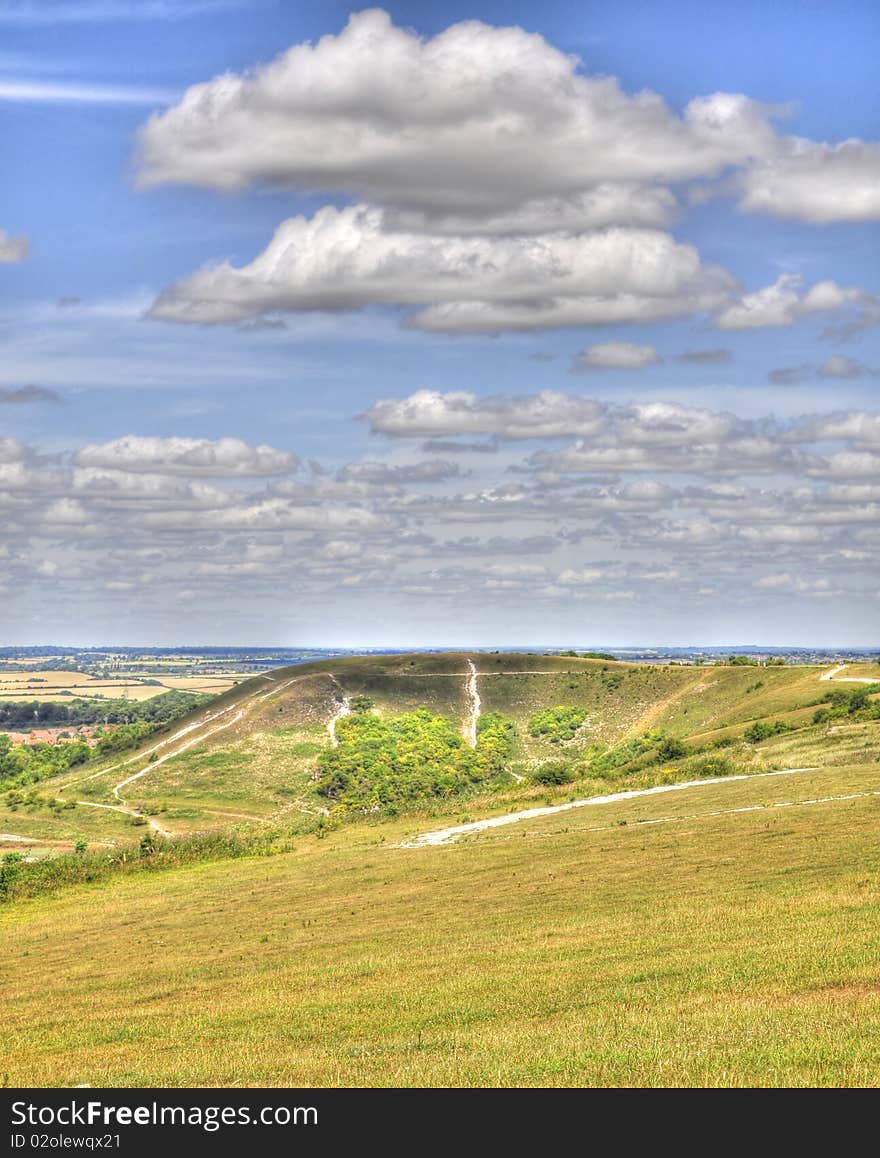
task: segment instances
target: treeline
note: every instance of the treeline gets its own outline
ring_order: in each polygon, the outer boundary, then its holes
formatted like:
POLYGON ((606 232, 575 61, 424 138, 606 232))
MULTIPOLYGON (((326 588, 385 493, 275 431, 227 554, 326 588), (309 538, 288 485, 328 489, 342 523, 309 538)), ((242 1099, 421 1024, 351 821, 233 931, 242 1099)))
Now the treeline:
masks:
POLYGON ((210 698, 201 694, 172 691, 149 702, 154 706, 148 718, 120 725, 111 732, 96 732, 97 741, 94 747, 74 738, 70 742, 55 744, 42 743, 13 745, 6 733, 0 732, 0 792, 20 789, 47 779, 90 761, 96 761, 136 748, 156 733, 169 726, 210 698), (162 701, 158 711, 155 706, 162 701))
POLYGON ((550 655, 555 655, 559 657, 591 659, 604 660, 618 662, 618 657, 611 653, 599 651, 588 651, 580 653, 574 650, 566 650, 556 653, 544 653, 550 655))
POLYGON ((118 699, 97 701, 76 698, 69 701, 0 701, 0 731, 29 731, 36 728, 91 726, 105 724, 131 724, 137 722, 156 723, 165 722, 189 711, 211 698, 207 694, 170 690, 153 698, 139 701, 118 699))
POLYGON ((513 723, 491 712, 478 719, 476 748, 466 745, 457 724, 422 707, 392 719, 379 719, 360 703, 352 714, 339 720, 336 726, 337 746, 323 753, 319 759, 320 781, 316 791, 339 808, 394 812, 402 805, 433 797, 450 797, 505 773, 513 748, 515 735, 513 723))

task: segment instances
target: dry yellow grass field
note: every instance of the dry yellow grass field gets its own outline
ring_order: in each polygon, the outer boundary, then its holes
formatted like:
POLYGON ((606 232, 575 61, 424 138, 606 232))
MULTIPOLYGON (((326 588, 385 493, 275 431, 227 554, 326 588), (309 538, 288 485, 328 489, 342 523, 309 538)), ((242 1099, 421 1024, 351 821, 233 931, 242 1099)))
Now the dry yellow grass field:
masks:
POLYGON ((292 853, 128 877, 3 909, 5 1028, 3 1071, 9 1084, 170 1086, 875 1085, 880 1081, 880 919, 879 797, 880 769, 875 764, 703 787, 521 823, 446 848, 407 850, 396 846, 421 828, 411 820, 347 826, 320 840, 303 836, 292 853), (821 796, 845 799, 778 806, 821 796))

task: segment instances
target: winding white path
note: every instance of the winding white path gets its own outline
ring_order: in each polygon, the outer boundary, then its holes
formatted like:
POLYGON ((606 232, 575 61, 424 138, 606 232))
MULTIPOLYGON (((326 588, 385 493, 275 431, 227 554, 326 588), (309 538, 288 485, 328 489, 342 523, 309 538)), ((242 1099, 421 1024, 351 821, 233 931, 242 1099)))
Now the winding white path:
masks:
POLYGON ((398 847, 414 849, 450 845, 461 836, 534 818, 550 815, 584 807, 600 805, 694 788, 745 780, 753 780, 790 775, 800 772, 815 771, 817 767, 804 767, 771 772, 710 778, 637 790, 631 790, 567 802, 559 805, 543 806, 449 827, 420 835, 398 847))
POLYGON ((466 684, 466 694, 470 702, 469 717, 463 730, 466 739, 470 747, 475 748, 477 740, 477 724, 481 711, 481 701, 478 689, 478 674, 474 662, 468 659, 469 673, 466 684))
POLYGON ((345 695, 344 690, 336 677, 331 674, 330 678, 343 697, 336 711, 327 724, 327 730, 333 746, 338 746, 339 742, 336 733, 336 728, 338 721, 351 713, 351 709, 348 697, 345 695))
POLYGON ((837 673, 846 669, 847 664, 842 664, 823 674, 819 677, 821 681, 850 682, 869 684, 873 684, 880 683, 880 672, 878 672, 878 677, 873 679, 865 677, 838 677, 837 673))

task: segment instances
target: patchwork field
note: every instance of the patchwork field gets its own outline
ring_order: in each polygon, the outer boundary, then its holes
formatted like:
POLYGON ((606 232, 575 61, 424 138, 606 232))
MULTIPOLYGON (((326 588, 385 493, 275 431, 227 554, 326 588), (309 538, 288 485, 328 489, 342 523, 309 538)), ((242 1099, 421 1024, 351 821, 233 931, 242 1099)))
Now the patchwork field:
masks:
POLYGON ((13 672, 0 672, 0 700, 38 700, 53 702, 74 697, 81 698, 128 699, 137 700, 150 699, 170 689, 207 692, 211 694, 218 694, 229 690, 242 680, 250 678, 251 673, 222 675, 186 676, 168 675, 162 670, 134 675, 116 675, 112 678, 100 678, 88 673, 62 670, 24 670, 13 672))

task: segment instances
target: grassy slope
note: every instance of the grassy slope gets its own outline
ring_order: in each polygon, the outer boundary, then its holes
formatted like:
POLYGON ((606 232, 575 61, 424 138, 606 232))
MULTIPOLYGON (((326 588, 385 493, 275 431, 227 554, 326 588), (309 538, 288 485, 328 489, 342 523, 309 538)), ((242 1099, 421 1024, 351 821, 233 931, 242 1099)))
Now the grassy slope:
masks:
POLYGON ((880 766, 873 764, 716 785, 590 808, 499 829, 450 848, 405 850, 393 846, 414 829, 412 820, 344 827, 323 839, 304 838, 293 853, 263 859, 205 864, 156 876, 143 875, 0 909, 6 997, 3 1071, 9 1084, 176 1085, 803 1085, 876 1085, 880 1079, 880 854, 876 843, 880 795, 779 809, 773 803, 880 791, 880 766), (758 804, 759 810, 710 817, 708 812, 758 804))
MULTIPOLYGON (((404 711, 423 704, 452 718, 464 719, 468 710, 465 692, 466 654, 447 653, 421 656, 353 657, 278 669, 271 678, 257 676, 211 702, 210 711, 250 702, 243 719, 176 758, 154 768, 124 792, 129 804, 159 813, 161 824, 173 833, 220 828, 247 820, 273 820, 295 809, 317 807, 312 778, 316 753, 330 742, 325 728, 341 689, 348 695, 368 693, 383 714, 404 711), (266 701, 248 701, 257 693, 276 692, 266 701)), ((479 686, 483 711, 499 711, 518 723, 521 759, 531 763, 560 755, 556 745, 528 736, 528 718, 536 709, 561 704, 582 705, 588 717, 568 750, 572 754, 597 744, 613 744, 656 728, 702 746, 724 735, 738 739, 752 720, 763 718, 807 725, 821 696, 836 685, 818 680, 823 668, 687 667, 619 663, 544 656, 473 654, 480 675, 479 686)), ((0 800, 0 831, 43 839, 53 846, 78 839, 130 841, 139 834, 128 817, 82 806, 56 815, 46 809, 8 811, 0 800)), ((756 771, 790 755, 799 764, 858 758, 873 759, 876 726, 865 735, 825 729, 737 751, 736 765, 756 771), (862 758, 856 749, 867 744, 873 750, 862 758)), ((114 774, 63 788, 63 797, 115 805, 112 782, 146 766, 146 759, 114 774)), ((503 809, 518 801, 531 802, 542 791, 511 787, 509 793, 466 802, 467 811, 503 809)), ((59 785, 84 775, 78 772, 40 785, 39 793, 51 797, 59 785)), ((579 784, 579 793, 605 790, 602 782, 579 784)), ((452 803, 452 812, 466 806, 452 803)))

